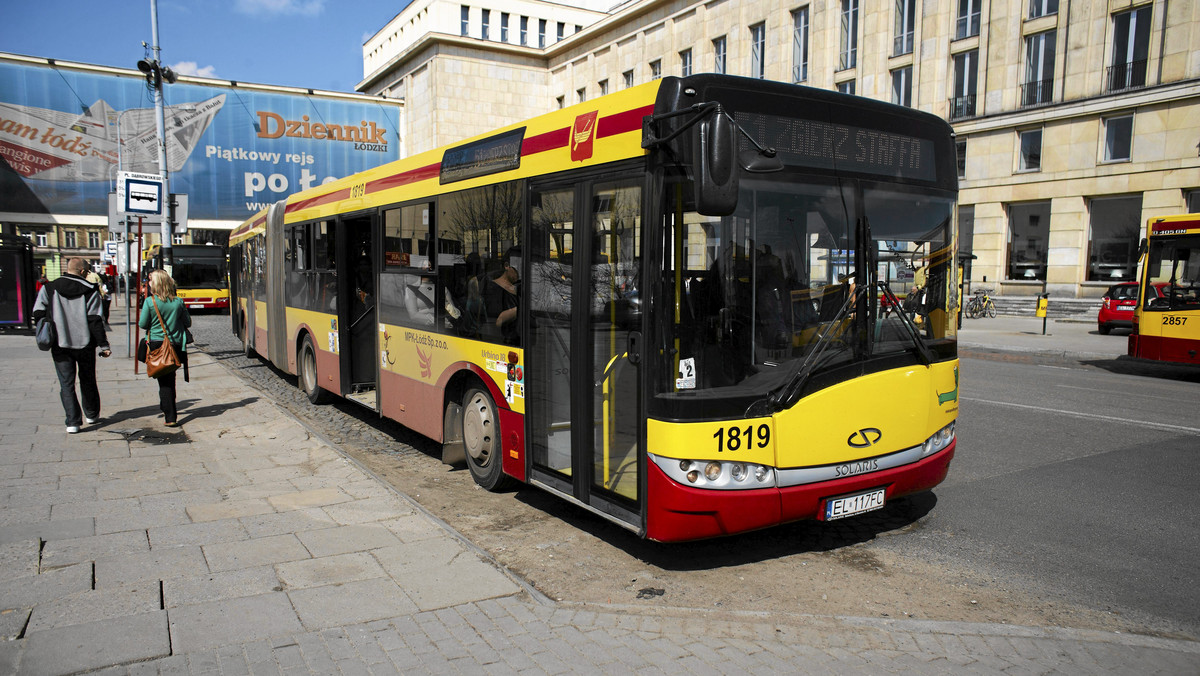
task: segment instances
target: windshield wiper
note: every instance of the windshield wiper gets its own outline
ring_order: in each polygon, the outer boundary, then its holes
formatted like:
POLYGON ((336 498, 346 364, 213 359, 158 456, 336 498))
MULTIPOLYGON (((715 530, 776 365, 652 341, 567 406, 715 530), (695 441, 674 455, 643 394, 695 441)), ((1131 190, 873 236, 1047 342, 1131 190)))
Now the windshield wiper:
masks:
POLYGON ((881 281, 876 282, 890 306, 889 312, 895 312, 900 319, 901 323, 906 329, 922 362, 927 366, 933 362, 932 352, 921 336, 920 331, 912 320, 903 309, 899 301, 886 281, 881 281))
POLYGON ((861 287, 855 287, 853 293, 847 294, 847 298, 833 319, 823 325, 816 338, 814 346, 803 361, 788 378, 786 383, 766 397, 753 402, 746 410, 745 417, 762 417, 781 410, 784 403, 791 400, 803 387, 822 360, 829 347, 833 344, 832 334, 836 328, 839 334, 847 330, 842 324, 857 303, 858 298, 862 291, 861 287))

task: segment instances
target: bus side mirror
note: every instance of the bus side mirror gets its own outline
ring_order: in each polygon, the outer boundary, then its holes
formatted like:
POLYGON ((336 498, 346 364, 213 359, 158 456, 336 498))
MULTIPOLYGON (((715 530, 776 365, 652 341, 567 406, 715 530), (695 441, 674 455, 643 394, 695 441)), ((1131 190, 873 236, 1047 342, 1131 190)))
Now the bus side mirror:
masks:
POLYGON ((695 126, 693 134, 693 179, 696 209, 700 214, 708 216, 725 216, 731 214, 736 207, 738 194, 738 161, 736 149, 736 129, 732 120, 724 114, 717 113, 695 126))

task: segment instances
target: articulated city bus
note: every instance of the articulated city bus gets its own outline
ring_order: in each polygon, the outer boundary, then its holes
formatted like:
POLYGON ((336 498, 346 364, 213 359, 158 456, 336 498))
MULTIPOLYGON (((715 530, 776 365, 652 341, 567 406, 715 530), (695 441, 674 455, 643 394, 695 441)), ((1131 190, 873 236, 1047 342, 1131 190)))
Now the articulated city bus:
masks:
MULTIPOLYGON (((193 245, 172 245, 172 276, 176 283, 178 294, 190 310, 211 310, 226 311, 230 306, 226 257, 223 246, 193 244, 193 245)), ((154 245, 144 252, 143 275, 148 274, 149 269, 162 268, 163 264, 161 245, 154 245)), ((142 297, 146 296, 143 289, 142 297)))
POLYGON ((1134 314, 1133 329, 1128 342, 1128 354, 1136 358, 1200 365, 1200 214, 1183 215, 1150 219, 1147 225, 1147 237, 1142 246, 1139 298, 1134 314))
POLYGON ((533 484, 650 539, 677 541, 731 534, 801 519, 835 519, 865 512, 942 482, 955 451, 958 406, 956 230, 956 161, 951 128, 941 119, 912 109, 788 84, 715 75, 657 80, 292 195, 254 216, 231 234, 232 331, 255 353, 293 375, 313 403, 337 394, 442 443, 444 461, 465 462, 476 483, 492 491, 516 481, 533 484))

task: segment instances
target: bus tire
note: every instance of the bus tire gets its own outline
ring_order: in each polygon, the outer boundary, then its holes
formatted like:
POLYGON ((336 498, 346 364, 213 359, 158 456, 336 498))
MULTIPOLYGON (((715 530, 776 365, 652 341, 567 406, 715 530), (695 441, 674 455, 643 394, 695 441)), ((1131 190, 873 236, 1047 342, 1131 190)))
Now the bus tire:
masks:
POLYGON ((478 388, 470 388, 463 399, 462 434, 467 464, 473 479, 480 486, 489 491, 498 491, 505 487, 509 482, 502 469, 501 432, 497 410, 492 398, 485 390, 478 388))
POLYGON ((303 341, 297 360, 297 383, 312 404, 317 405, 327 403, 330 397, 328 391, 319 386, 319 377, 316 360, 316 350, 311 335, 306 334, 303 341))

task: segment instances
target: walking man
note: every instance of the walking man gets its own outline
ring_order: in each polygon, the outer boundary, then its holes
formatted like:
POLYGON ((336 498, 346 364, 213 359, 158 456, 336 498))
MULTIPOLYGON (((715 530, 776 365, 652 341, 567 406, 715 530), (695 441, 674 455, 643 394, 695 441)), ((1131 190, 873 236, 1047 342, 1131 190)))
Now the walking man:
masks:
POLYGON ((100 357, 108 358, 111 353, 103 324, 101 295, 95 285, 85 280, 87 265, 82 258, 70 258, 67 263, 67 273, 42 287, 34 304, 33 316, 35 320, 49 315, 56 329, 58 344, 51 352, 60 385, 60 395, 66 417, 66 433, 76 434, 83 423, 93 424, 99 421, 101 402, 96 380, 96 347, 100 348, 100 357), (75 383, 77 375, 83 404, 82 412, 76 394, 75 383))

